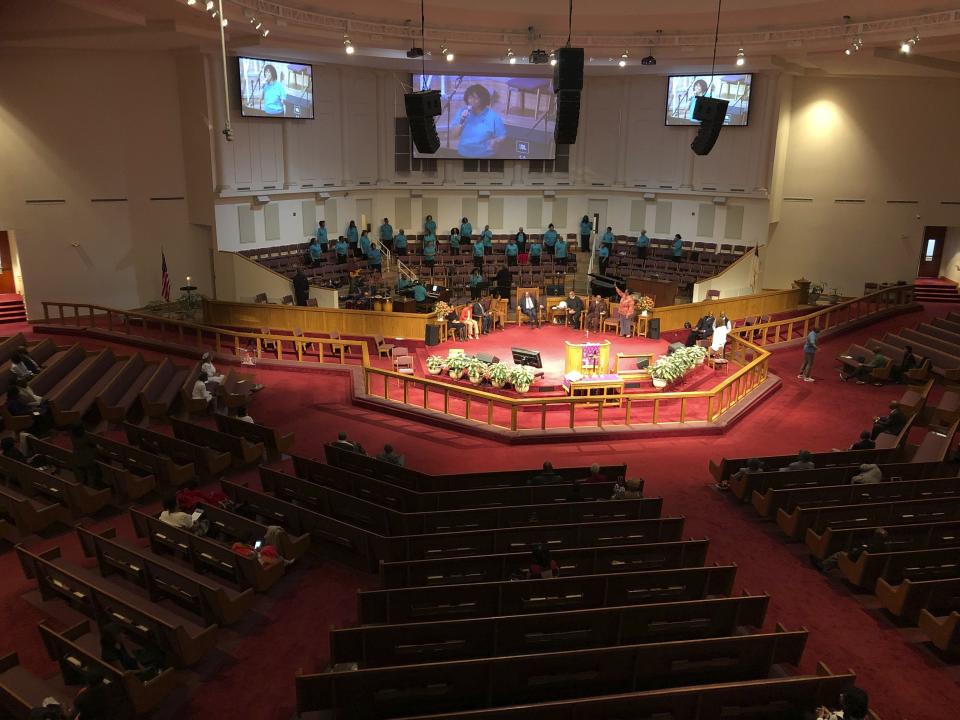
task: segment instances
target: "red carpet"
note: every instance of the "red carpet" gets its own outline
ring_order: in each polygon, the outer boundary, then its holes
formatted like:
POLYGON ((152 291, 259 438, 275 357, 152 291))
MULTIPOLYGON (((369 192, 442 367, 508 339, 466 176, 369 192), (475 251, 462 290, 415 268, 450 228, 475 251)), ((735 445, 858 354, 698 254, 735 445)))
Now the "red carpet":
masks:
MULTIPOLYGON (((722 436, 567 443, 546 446, 505 446, 494 441, 353 407, 346 376, 256 369, 257 379, 267 385, 250 411, 257 420, 296 433, 295 452, 318 456, 321 444, 343 429, 373 451, 387 441, 406 454, 408 465, 437 473, 530 467, 548 459, 559 465, 587 464, 594 459, 627 462, 630 473, 646 478, 647 494, 665 497, 665 513, 686 515, 686 536, 711 538, 710 562, 734 561, 739 565, 737 588, 772 594, 767 628, 780 621, 790 629, 806 626, 811 632, 801 670, 811 673, 819 660, 836 671, 854 669, 882 720, 947 720, 955 717, 960 698, 956 671, 920 644, 914 631, 896 628, 867 596, 858 596, 810 568, 799 548, 785 545, 777 529, 709 487, 708 458, 847 446, 902 388, 839 383, 832 358, 849 344, 947 312, 936 308, 920 313, 900 316, 843 336, 825 339, 814 370, 817 383, 804 383, 794 379, 801 360, 799 348, 774 353, 771 370, 785 379, 782 389, 722 436)), ((226 717, 289 720, 294 708, 293 676, 298 667, 310 672, 325 667, 328 627, 349 625, 355 616, 354 590, 372 585, 372 577, 336 566, 318 565, 298 570, 257 607, 266 619, 242 636, 225 630, 230 658, 197 686, 197 676, 188 674, 189 699, 176 718, 226 717)), ((25 580, 12 552, 0 554, 0 653, 18 650, 25 665, 50 674, 56 670, 44 656, 34 624, 42 617, 19 596, 34 584, 25 580)), ((76 539, 69 535, 59 541, 75 555, 76 539)), ((108 519, 99 525, 129 527, 127 520, 108 519)))

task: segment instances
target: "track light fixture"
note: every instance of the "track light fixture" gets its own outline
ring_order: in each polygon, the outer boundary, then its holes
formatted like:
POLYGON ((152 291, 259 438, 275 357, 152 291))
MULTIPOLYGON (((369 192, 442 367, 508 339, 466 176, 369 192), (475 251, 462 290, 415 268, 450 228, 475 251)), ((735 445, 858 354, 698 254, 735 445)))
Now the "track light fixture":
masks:
POLYGON ((898 51, 902 54, 910 54, 913 48, 919 41, 919 34, 915 33, 914 35, 901 43, 898 51))
POLYGON ((844 50, 844 54, 848 56, 860 51, 863 46, 863 41, 861 37, 857 37, 852 41, 851 45, 844 50))
POLYGON ((453 62, 455 58, 455 54, 450 50, 446 44, 444 44, 441 49, 441 53, 445 58, 447 62, 453 62))
POLYGON ((213 0, 207 0, 205 6, 206 11, 211 12, 209 11, 213 11, 214 7, 215 4, 213 0))
POLYGON ((551 52, 549 56, 549 63, 552 67, 557 65, 557 59, 556 54, 555 52, 551 52))
POLYGON ((188 6, 192 6, 196 5, 197 1, 198 0, 187 0, 187 4, 188 6))
POLYGON ((351 41, 348 36, 345 36, 343 43, 346 54, 351 55, 355 53, 355 49, 351 41))
POLYGON ((617 65, 621 68, 626 67, 629 56, 628 51, 625 50, 621 55, 617 65))
POLYGON ((743 48, 739 48, 737 52, 736 59, 736 66, 741 67, 745 64, 745 56, 743 48))
POLYGON ((517 60, 515 54, 509 47, 506 56, 507 60, 509 64, 516 64, 517 60))

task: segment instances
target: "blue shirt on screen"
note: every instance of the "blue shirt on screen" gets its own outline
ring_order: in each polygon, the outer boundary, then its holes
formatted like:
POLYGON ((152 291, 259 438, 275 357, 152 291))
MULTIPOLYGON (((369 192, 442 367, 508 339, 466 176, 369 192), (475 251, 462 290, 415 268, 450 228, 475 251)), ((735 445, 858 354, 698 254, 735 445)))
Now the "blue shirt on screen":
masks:
POLYGON ((488 107, 478 113, 471 111, 466 111, 462 117, 465 117, 459 141, 458 152, 461 156, 471 158, 475 157, 479 158, 492 157, 495 151, 489 145, 490 140, 501 140, 506 138, 506 128, 499 114, 488 107))
POLYGON ((282 115, 285 111, 284 101, 286 96, 286 90, 282 83, 278 81, 272 81, 263 85, 263 93, 262 108, 265 113, 273 115, 282 115))

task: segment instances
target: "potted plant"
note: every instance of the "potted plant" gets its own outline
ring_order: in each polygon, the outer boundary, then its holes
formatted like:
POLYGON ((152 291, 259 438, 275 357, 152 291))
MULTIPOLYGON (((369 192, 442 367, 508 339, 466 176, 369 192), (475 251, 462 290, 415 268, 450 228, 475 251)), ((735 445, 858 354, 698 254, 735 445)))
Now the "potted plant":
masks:
POLYGON ((636 306, 640 309, 641 316, 647 316, 650 310, 654 309, 655 303, 654 298, 644 295, 638 299, 636 306))
POLYGON ((499 362, 490 365, 487 371, 487 373, 492 385, 497 388, 503 388, 509 379, 510 371, 509 366, 505 363, 499 362))
POLYGON ((444 301, 439 301, 435 307, 435 317, 439 320, 444 320, 450 312, 452 308, 444 301))
POLYGON ((427 358, 426 362, 427 372, 432 375, 439 375, 444 369, 444 367, 447 359, 436 355, 432 355, 427 358))
POLYGON ((687 359, 681 354, 675 353, 673 355, 660 357, 650 369, 650 373, 654 387, 661 389, 681 378, 689 367, 687 359))
POLYGON ((483 381, 486 370, 486 364, 476 358, 470 358, 466 368, 469 381, 473 384, 478 385, 483 381))
POLYGON ((449 377, 453 379, 461 379, 469 364, 469 359, 464 356, 454 356, 446 359, 446 367, 449 377))
POLYGON ((535 376, 534 370, 528 366, 521 365, 515 366, 510 370, 509 381, 517 392, 522 393, 528 392, 535 376))

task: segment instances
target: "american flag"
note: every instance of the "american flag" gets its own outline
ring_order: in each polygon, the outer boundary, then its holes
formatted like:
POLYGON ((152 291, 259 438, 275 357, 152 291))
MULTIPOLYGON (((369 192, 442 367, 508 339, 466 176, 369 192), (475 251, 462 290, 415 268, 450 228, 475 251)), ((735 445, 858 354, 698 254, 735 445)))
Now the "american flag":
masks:
POLYGON ((161 296, 165 302, 170 302, 170 281, 164 252, 161 250, 162 266, 162 281, 161 296))

